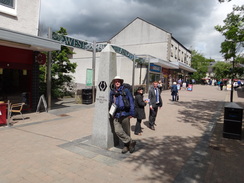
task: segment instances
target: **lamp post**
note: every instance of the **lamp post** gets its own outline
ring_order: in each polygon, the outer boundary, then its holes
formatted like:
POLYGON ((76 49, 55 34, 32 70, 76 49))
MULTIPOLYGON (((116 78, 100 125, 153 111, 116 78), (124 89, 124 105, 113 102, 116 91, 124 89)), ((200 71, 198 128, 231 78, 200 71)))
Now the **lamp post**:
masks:
POLYGON ((233 94, 234 86, 233 88, 234 74, 234 70, 235 64, 234 66, 235 56, 233 56, 232 68, 231 79, 231 91, 230 98, 230 102, 233 102, 233 94))

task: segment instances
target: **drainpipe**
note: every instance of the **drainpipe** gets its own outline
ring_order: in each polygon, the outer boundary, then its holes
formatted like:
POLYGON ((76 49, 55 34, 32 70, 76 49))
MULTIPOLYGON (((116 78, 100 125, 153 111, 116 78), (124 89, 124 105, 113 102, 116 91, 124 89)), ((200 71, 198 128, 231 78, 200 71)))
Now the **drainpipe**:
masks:
MULTIPOLYGON (((52 60, 51 55, 51 51, 48 52, 48 56, 47 71, 47 96, 48 106, 48 110, 51 110, 51 64, 52 60)), ((48 33, 48 38, 51 39, 52 39, 52 32, 51 28, 49 28, 48 33)))

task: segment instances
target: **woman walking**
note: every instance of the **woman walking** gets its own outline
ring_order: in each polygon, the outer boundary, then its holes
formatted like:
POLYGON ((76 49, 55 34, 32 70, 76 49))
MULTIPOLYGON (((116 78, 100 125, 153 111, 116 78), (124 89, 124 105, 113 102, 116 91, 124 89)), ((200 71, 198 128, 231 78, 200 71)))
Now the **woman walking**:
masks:
POLYGON ((147 103, 148 102, 143 100, 143 92, 144 88, 142 87, 138 87, 138 88, 135 95, 135 116, 133 117, 137 118, 137 120, 134 133, 136 135, 141 135, 142 130, 141 127, 141 123, 142 119, 145 119, 146 117, 144 107, 145 107, 147 103))

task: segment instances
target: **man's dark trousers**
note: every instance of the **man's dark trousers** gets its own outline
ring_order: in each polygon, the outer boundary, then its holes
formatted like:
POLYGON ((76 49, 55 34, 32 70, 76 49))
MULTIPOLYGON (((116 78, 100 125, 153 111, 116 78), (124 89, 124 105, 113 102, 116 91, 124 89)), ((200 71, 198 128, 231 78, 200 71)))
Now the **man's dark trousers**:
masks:
POLYGON ((149 127, 151 127, 155 125, 155 122, 158 110, 158 103, 154 108, 153 106, 153 110, 149 109, 150 110, 149 115, 149 127))

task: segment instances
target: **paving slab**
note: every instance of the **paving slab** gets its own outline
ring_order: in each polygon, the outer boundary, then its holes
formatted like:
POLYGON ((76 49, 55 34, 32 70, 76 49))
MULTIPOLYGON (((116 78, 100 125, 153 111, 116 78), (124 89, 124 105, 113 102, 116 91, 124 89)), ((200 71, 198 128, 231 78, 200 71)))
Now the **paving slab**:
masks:
MULTIPOLYGON (((74 99, 65 99, 58 102, 53 109, 48 112, 34 113, 24 113, 25 120, 16 119, 11 127, 0 127, 1 146, 0 151, 0 183, 15 182, 19 183, 26 182, 72 182, 122 182, 157 182, 163 183, 180 182, 243 182, 244 178, 242 173, 244 148, 243 140, 222 138, 224 104, 229 101, 230 91, 220 91, 216 86, 200 85, 193 85, 193 91, 180 90, 180 101, 172 102, 169 90, 162 91, 164 105, 159 111, 156 121, 156 131, 148 129, 148 106, 146 106, 147 119, 142 121, 143 132, 142 136, 136 136, 133 132, 135 127, 136 119, 131 119, 131 135, 137 142, 136 151, 131 154, 120 154, 121 147, 116 147, 109 149, 103 149, 93 146, 89 143, 92 133, 94 113, 94 105, 75 104, 74 99)), ((234 100, 244 108, 244 93, 240 90, 234 91, 234 100)))

